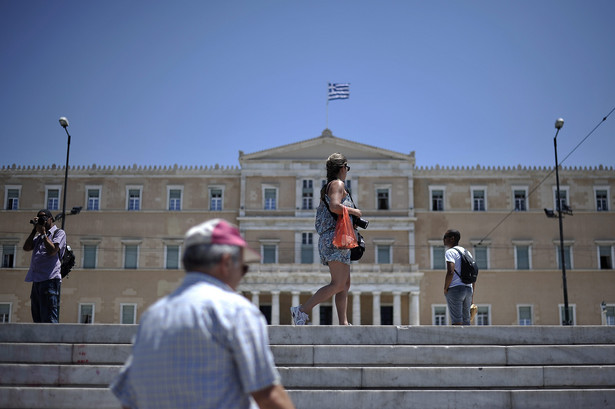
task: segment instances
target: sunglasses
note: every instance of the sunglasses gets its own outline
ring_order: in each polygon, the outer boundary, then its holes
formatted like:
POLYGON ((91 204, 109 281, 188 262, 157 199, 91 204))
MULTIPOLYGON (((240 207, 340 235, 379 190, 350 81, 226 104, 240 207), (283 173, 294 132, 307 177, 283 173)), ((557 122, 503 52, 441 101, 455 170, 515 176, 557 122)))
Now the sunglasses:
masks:
POLYGON ((350 165, 349 167, 346 163, 344 166, 348 172, 349 170, 350 172, 350 165))

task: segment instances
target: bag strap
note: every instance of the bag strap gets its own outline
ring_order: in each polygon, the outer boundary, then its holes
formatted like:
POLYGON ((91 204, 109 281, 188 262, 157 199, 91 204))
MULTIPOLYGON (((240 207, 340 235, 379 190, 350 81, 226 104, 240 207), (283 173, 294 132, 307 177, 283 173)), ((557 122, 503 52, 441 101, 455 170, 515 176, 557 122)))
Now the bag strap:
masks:
MULTIPOLYGON (((463 259, 462 261, 464 255, 463 254, 458 248, 454 247, 452 248, 457 251, 459 254, 460 255, 460 259, 461 263, 463 263, 463 259)), ((461 280, 461 277, 460 273, 459 273, 455 270, 454 270, 455 272, 459 277, 461 280)))
MULTIPOLYGON (((64 252, 65 252, 67 244, 66 245, 66 240, 65 243, 65 247, 63 251, 61 248, 59 252, 58 250, 58 258, 61 263, 62 261, 62 257, 64 252)), ((55 236, 57 232, 61 230, 60 228, 57 228, 54 232, 52 236, 52 239, 55 239, 55 236)))
MULTIPOLYGON (((354 208, 356 208, 356 206, 353 199, 351 194, 347 187, 344 184, 344 188, 346 192, 349 196, 354 208)), ((325 199, 324 203, 330 213, 335 220, 337 220, 337 217, 338 215, 331 211, 328 204, 325 199)), ((334 181, 330 181, 326 186, 325 194, 327 195, 330 184, 334 181)))

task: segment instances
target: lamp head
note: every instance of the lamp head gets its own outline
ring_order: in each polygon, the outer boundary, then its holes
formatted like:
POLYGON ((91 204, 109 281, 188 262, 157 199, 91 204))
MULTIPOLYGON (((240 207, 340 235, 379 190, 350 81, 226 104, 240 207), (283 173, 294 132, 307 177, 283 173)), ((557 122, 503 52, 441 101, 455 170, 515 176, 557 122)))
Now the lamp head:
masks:
POLYGON ((59 119, 60 125, 64 128, 68 127, 69 126, 69 122, 67 118, 65 117, 60 117, 59 119))
POLYGON ((560 129, 563 127, 564 123, 564 119, 562 118, 558 118, 555 123, 555 128, 559 130, 560 129))

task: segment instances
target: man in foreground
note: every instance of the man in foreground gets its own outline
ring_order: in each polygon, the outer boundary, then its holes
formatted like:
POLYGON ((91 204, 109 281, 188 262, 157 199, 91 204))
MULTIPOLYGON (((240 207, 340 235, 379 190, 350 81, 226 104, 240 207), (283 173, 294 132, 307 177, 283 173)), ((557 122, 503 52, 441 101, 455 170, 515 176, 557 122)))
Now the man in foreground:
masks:
POLYGON ((249 248, 236 227, 221 219, 215 219, 191 228, 186 234, 182 261, 187 274, 179 288, 156 303, 143 314, 131 356, 110 388, 125 408, 257 408, 295 409, 288 395, 281 384, 269 345, 266 322, 259 310, 245 298, 234 292, 248 269, 247 262, 258 261, 261 257, 249 248))

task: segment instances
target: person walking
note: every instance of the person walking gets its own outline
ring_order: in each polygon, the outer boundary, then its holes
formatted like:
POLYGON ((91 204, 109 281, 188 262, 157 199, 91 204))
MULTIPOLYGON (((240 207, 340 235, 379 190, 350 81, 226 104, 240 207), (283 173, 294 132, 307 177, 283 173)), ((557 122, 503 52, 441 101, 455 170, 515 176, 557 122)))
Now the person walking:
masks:
POLYGON ((327 176, 327 184, 321 189, 320 202, 316 213, 315 226, 316 230, 319 235, 319 251, 321 263, 329 267, 331 282, 318 290, 308 301, 301 305, 291 307, 291 316, 293 325, 306 325, 309 318, 309 312, 318 304, 334 296, 340 325, 349 325, 347 314, 348 291, 350 287, 350 249, 337 249, 333 244, 337 220, 331 213, 341 216, 345 206, 350 216, 362 217, 362 212, 355 207, 350 196, 346 190, 345 181, 350 168, 346 157, 340 153, 334 153, 328 157, 326 164, 327 176))
POLYGON ((458 244, 461 236, 459 231, 451 229, 444 233, 443 242, 447 250, 445 252, 445 258, 447 270, 445 278, 444 289, 444 294, 446 298, 452 325, 470 325, 471 321, 471 306, 473 303, 474 290, 475 284, 466 284, 461 281, 461 255, 457 250, 464 254, 466 250, 458 244))
POLYGON ((124 408, 139 409, 197 408, 211 409, 228 408, 295 409, 294 405, 281 383, 269 344, 266 321, 259 309, 236 291, 241 280, 248 270, 248 262, 260 260, 260 256, 249 248, 236 227, 221 219, 214 219, 191 228, 186 234, 182 259, 186 274, 183 282, 174 292, 158 301, 143 314, 135 340, 132 353, 122 370, 110 387, 124 408))

